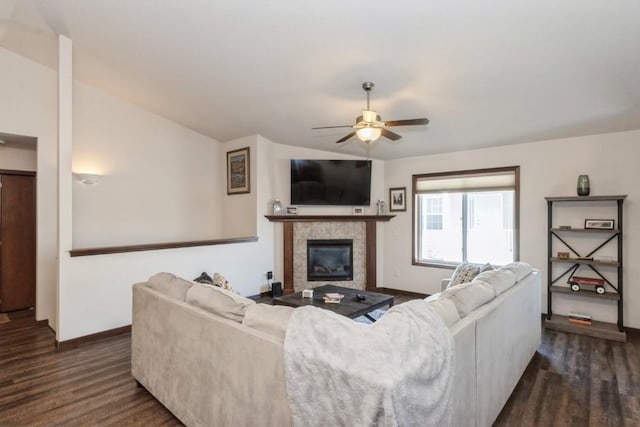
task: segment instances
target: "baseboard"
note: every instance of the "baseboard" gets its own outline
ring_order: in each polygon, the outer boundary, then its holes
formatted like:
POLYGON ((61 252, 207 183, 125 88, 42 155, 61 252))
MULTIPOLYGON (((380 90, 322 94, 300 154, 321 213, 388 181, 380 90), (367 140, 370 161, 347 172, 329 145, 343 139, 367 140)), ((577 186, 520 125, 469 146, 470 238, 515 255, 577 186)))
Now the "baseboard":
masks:
POLYGON ((408 291, 404 290, 400 290, 391 288, 384 287, 382 288, 377 288, 377 291, 381 291, 388 294, 394 295, 398 295, 410 297, 418 299, 418 298, 422 299, 430 296, 430 294, 426 294, 408 291))
POLYGON ((48 328, 55 336, 55 334, 56 333, 50 325, 48 319, 43 319, 45 320, 40 320, 35 322, 35 326, 39 328, 40 327, 44 327, 48 328))
POLYGON ((131 325, 121 327, 84 336, 64 341, 56 341, 56 347, 58 351, 63 351, 73 349, 86 344, 110 337, 131 332, 131 325))

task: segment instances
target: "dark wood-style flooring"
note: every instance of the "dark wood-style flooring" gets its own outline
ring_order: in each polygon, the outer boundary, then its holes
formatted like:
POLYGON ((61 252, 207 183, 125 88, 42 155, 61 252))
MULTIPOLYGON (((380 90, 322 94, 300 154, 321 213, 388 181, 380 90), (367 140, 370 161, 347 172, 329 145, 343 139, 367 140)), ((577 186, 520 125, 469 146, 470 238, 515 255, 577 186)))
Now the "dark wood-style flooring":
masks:
MULTIPOLYGON (((86 344, 78 348, 57 352, 54 347, 55 337, 50 328, 35 326, 32 311, 11 313, 11 322, 0 325, 0 426, 29 425, 42 426, 59 425, 142 426, 181 425, 179 421, 144 389, 138 388, 130 373, 130 337, 128 333, 86 344)), ((543 331, 543 342, 496 422, 498 426, 640 426, 640 336, 630 332, 628 342, 623 344, 555 331, 543 331)), ((396 304, 411 298, 396 297, 396 304)))

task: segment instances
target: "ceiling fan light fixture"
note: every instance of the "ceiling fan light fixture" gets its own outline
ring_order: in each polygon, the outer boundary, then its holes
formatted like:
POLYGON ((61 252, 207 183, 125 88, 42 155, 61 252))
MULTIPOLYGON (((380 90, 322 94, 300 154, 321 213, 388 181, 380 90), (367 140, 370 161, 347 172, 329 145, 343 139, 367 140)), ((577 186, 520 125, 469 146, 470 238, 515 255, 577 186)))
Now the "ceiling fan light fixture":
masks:
POLYGON ((381 135, 381 128, 375 127, 364 127, 356 131, 357 138, 366 143, 372 142, 378 139, 381 135))

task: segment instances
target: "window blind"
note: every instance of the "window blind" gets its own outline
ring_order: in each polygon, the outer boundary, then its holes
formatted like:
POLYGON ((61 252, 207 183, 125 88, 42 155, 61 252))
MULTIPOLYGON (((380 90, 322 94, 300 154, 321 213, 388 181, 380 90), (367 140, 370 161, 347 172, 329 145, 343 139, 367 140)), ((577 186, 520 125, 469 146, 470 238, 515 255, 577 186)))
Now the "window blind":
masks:
POLYGON ((432 176, 428 175, 416 176, 415 185, 415 192, 419 194, 431 193, 454 192, 490 191, 516 189, 516 170, 505 170, 505 171, 482 173, 468 173, 454 174, 446 176, 439 174, 432 176))

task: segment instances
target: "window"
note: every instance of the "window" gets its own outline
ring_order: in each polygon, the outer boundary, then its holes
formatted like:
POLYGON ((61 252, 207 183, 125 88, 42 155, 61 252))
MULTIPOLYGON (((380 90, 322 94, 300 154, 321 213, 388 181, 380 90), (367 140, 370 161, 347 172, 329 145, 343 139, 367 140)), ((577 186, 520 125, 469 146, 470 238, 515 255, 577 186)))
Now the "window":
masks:
POLYGON ((427 204, 426 207, 426 226, 427 230, 442 230, 442 199, 439 197, 435 197, 426 199, 427 204))
POLYGON ((453 266, 463 261, 503 265, 518 259, 518 233, 519 167, 509 167, 492 169, 417 175, 413 175, 414 222, 413 263, 420 265, 453 266))

